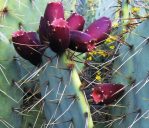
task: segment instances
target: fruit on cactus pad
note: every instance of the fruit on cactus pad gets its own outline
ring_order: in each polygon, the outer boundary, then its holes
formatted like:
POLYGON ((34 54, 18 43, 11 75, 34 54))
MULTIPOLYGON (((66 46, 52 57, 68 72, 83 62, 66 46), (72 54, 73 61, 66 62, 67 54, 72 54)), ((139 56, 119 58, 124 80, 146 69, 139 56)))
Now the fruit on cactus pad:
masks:
POLYGON ((60 18, 64 19, 64 11, 63 6, 61 2, 52 2, 48 3, 48 4, 45 10, 44 17, 48 22, 49 20, 49 23, 52 23, 55 19, 59 19, 60 18))
POLYGON ((40 20, 39 31, 39 35, 40 41, 43 45, 44 44, 48 43, 48 38, 47 25, 47 20, 43 17, 42 16, 40 20))
POLYGON ((84 26, 85 21, 84 17, 80 15, 77 13, 73 13, 67 20, 69 26, 71 30, 77 30, 82 31, 84 26))
POLYGON ((61 53, 65 51, 65 48, 66 50, 69 46, 70 41, 68 40, 70 40, 69 35, 69 26, 68 26, 66 21, 61 18, 59 19, 54 20, 51 24, 48 24, 48 31, 49 35, 50 47, 53 51, 57 53, 61 53))
POLYGON ((63 53, 69 46, 69 29, 68 22, 64 20, 64 11, 63 6, 61 2, 52 2, 47 5, 44 15, 44 17, 41 17, 39 29, 39 34, 40 40, 44 45, 46 42, 50 42, 48 43, 51 49, 55 52, 59 54, 63 53))
POLYGON ((59 19, 60 18, 64 19, 64 11, 63 6, 61 2, 51 2, 50 4, 49 2, 46 8, 44 13, 44 17, 41 17, 40 21, 39 30, 39 35, 41 43, 44 44, 48 42, 49 41, 48 39, 47 24, 49 21, 50 25, 55 19, 59 19))
POLYGON ((103 17, 99 19, 94 21, 93 23, 89 25, 89 26, 85 31, 86 33, 90 35, 98 42, 100 43, 96 44, 97 45, 101 44, 101 42, 105 40, 108 36, 111 30, 111 20, 110 19, 106 17, 103 17))
POLYGON ((40 64, 42 61, 41 57, 43 52, 42 48, 43 48, 38 39, 38 37, 36 33, 37 32, 26 32, 22 30, 19 30, 15 32, 12 35, 12 41, 14 42, 13 44, 18 54, 25 59, 30 61, 32 64, 36 66, 40 64))
POLYGON ((95 45, 98 45, 98 42, 105 40, 110 32, 111 28, 111 22, 109 18, 105 17, 103 17, 93 22, 85 31, 86 32, 79 32, 83 30, 83 29, 85 21, 83 16, 82 16, 77 13, 73 13, 66 21, 64 18, 64 11, 63 6, 61 2, 52 2, 47 5, 44 15, 44 17, 41 17, 39 29, 39 35, 41 43, 44 44, 47 42, 48 42, 48 44, 53 51, 59 54, 63 53, 68 47, 73 50, 75 51, 85 53, 83 52, 88 52, 92 51, 95 47, 95 45))
POLYGON ((99 103, 100 104, 109 104, 111 103, 120 97, 124 92, 124 86, 121 84, 114 84, 108 83, 104 83, 102 84, 96 84, 93 89, 91 96, 92 97, 94 102, 97 104, 99 103))
POLYGON ((83 30, 84 25, 85 21, 83 17, 77 13, 73 13, 67 20, 67 22, 64 18, 64 11, 63 6, 61 2, 52 2, 47 5, 44 15, 44 17, 41 17, 40 21, 39 30, 39 35, 41 43, 44 44, 48 42, 48 44, 53 51, 59 54, 63 53, 68 47, 73 50, 79 52, 88 52, 92 51, 95 47, 95 45, 98 45, 98 42, 105 40, 110 32, 111 28, 111 22, 109 18, 105 17, 103 17, 93 22, 85 31, 85 33, 79 31, 83 30))
POLYGON ((44 45, 47 41, 52 50, 57 53, 60 54, 64 52, 69 46, 70 43, 72 43, 70 46, 71 49, 76 51, 79 52, 87 52, 93 50, 94 47, 93 42, 91 39, 90 35, 79 33, 81 32, 70 32, 70 30, 83 30, 84 25, 85 21, 83 17, 77 13, 73 13, 67 20, 68 21, 64 20, 64 13, 63 6, 61 2, 52 2, 47 5, 44 15, 44 17, 41 17, 39 29, 39 34, 40 40, 44 45), (76 39, 74 38, 78 38, 78 40, 76 39), (72 35, 73 33, 75 35, 72 35), (70 37, 71 34, 72 36, 70 37), (71 38, 71 42, 70 40, 71 38), (81 37, 82 36, 84 37, 81 37))
POLYGON ((70 44, 69 48, 72 50, 79 52, 83 52, 81 53, 85 52, 89 52, 93 50, 94 48, 95 50, 94 42, 93 38, 89 35, 83 32, 78 31, 74 30, 73 30, 71 31, 70 32, 70 44))

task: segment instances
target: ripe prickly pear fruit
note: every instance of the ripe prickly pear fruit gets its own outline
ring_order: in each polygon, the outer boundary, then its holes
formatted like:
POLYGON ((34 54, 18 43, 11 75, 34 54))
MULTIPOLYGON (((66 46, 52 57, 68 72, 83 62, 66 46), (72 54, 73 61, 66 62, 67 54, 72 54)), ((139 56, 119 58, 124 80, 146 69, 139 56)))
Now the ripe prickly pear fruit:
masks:
POLYGON ((48 43, 48 38, 47 25, 47 20, 43 17, 42 16, 40 20, 39 31, 39 35, 40 41, 43 45, 44 44, 48 43))
POLYGON ((54 20, 51 24, 48 24, 48 30, 49 36, 50 48, 55 52, 59 54, 64 52, 69 46, 70 39, 69 38, 69 26, 68 26, 66 21, 61 18, 59 19, 54 20))
POLYGON ((110 19, 106 17, 103 17, 95 21, 91 24, 89 26, 85 31, 86 33, 90 35, 98 42, 100 42, 96 45, 101 44, 101 42, 107 38, 111 30, 111 20, 110 19))
POLYGON ((14 32, 12 36, 12 41, 14 42, 13 44, 18 54, 25 59, 30 61, 32 64, 36 66, 40 64, 42 61, 41 57, 42 55, 43 49, 42 51, 42 46, 39 41, 36 33, 34 32, 26 32, 22 30, 17 30, 19 31, 14 32))
POLYGON ((48 23, 52 23, 55 19, 59 19, 60 18, 64 19, 64 11, 63 6, 61 2, 52 2, 48 4, 45 11, 44 16, 44 18, 48 21, 50 22, 48 23))
POLYGON ((70 49, 75 51, 85 53, 83 52, 88 52, 92 51, 95 47, 94 43, 95 43, 93 39, 90 35, 86 34, 86 33, 75 30, 71 31, 70 32, 70 43, 69 47, 70 49))
POLYGON ((41 17, 40 21, 39 30, 39 35, 41 43, 44 44, 48 43, 49 39, 48 41, 48 34, 47 29, 48 25, 47 27, 48 22, 51 24, 55 19, 59 19, 60 18, 64 19, 64 11, 63 6, 61 2, 52 2, 48 4, 46 8, 44 13, 44 17, 41 17))
POLYGON ((84 26, 85 21, 84 17, 80 15, 77 13, 73 13, 67 20, 69 26, 71 30, 77 30, 82 31, 84 26))
POLYGON ((111 103, 115 100, 119 98, 121 95, 122 97, 122 95, 124 91, 124 86, 121 84, 116 84, 106 83, 102 83, 104 84, 99 84, 95 85, 95 88, 94 86, 93 91, 91 95, 93 99, 96 104, 100 103, 101 104, 107 104, 111 103))

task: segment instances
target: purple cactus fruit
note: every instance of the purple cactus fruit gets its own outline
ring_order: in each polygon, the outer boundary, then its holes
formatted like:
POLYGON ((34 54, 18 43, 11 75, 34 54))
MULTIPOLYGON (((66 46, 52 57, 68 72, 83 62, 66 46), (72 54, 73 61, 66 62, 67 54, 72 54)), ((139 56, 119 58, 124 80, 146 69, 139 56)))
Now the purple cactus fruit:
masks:
POLYGON ((42 57, 43 50, 41 50, 42 48, 42 46, 39 41, 37 36, 36 32, 26 32, 22 30, 17 30, 19 31, 14 32, 12 36, 12 41, 14 42, 13 44, 18 54, 25 59, 30 61, 33 65, 38 66, 42 61, 41 57, 42 57))
POLYGON ((59 54, 63 53, 69 46, 70 39, 68 38, 70 38, 69 33, 69 26, 67 25, 68 23, 64 20, 61 18, 59 19, 54 20, 51 24, 48 24, 48 28, 49 40, 51 49, 55 52, 59 54))
POLYGON ((75 30, 71 30, 73 31, 70 31, 70 43, 69 47, 70 49, 75 51, 85 53, 83 52, 88 52, 92 51, 95 47, 94 43, 95 43, 93 39, 90 35, 86 34, 86 33, 75 30))
POLYGON ((52 23, 55 19, 59 19, 60 18, 64 19, 64 11, 63 6, 61 2, 50 2, 52 3, 48 3, 48 4, 45 11, 44 16, 44 18, 48 21, 50 22, 48 23, 52 23))
POLYGON ((84 26, 85 21, 83 17, 84 16, 82 16, 77 13, 73 13, 67 20, 68 24, 69 25, 71 30, 77 30, 82 31, 84 26))
POLYGON ((46 21, 44 17, 41 17, 40 22, 39 29, 39 33, 40 41, 42 44, 46 44, 48 42, 48 38, 47 27, 47 19, 46 21))
POLYGON ((46 8, 44 15, 44 17, 41 17, 40 21, 39 30, 39 34, 40 40, 42 44, 47 44, 48 42, 48 37, 47 26, 47 22, 49 22, 51 24, 55 19, 59 19, 60 18, 64 19, 64 11, 63 6, 61 2, 51 2, 50 4, 49 2, 46 8))
POLYGON ((97 45, 101 44, 101 42, 105 40, 108 36, 111 30, 111 20, 110 19, 106 17, 103 17, 93 22, 85 31, 85 32, 93 37, 93 38, 99 43, 95 45, 97 45))
POLYGON ((124 91, 124 86, 121 84, 116 84, 106 83, 102 83, 104 84, 99 84, 95 85, 95 88, 94 86, 93 91, 91 95, 93 99, 93 100, 96 104, 100 103, 98 104, 109 104, 113 102, 113 101, 117 99, 121 96, 122 96, 122 95, 124 91))

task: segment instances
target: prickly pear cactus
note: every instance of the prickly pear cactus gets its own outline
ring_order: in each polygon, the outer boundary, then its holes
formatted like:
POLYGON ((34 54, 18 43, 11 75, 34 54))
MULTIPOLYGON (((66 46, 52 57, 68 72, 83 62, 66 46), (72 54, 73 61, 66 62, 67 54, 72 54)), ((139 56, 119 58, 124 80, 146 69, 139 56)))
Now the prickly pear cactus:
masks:
MULTIPOLYGON (((49 91, 49 88, 44 88, 44 86, 42 82, 46 79, 44 79, 45 76, 49 79, 47 81, 51 82, 52 81, 49 77, 43 74, 40 77, 41 90, 42 98, 36 103, 32 105, 28 108, 24 108, 22 109, 26 109, 22 111, 25 115, 23 121, 27 121, 28 122, 24 122, 22 127, 31 127, 29 126, 38 127, 35 124, 37 120, 35 118, 35 123, 32 126, 31 121, 28 117, 29 117, 31 113, 25 112, 25 111, 29 109, 29 112, 35 110, 33 109, 37 107, 35 106, 45 98, 44 107, 45 114, 47 119, 47 123, 48 123, 46 127, 50 127, 48 126, 52 124, 49 122, 54 120, 52 119, 57 117, 57 111, 59 115, 59 117, 54 122, 54 126, 59 127, 68 127, 72 125, 74 127, 93 127, 93 125, 88 104, 85 98, 85 96, 81 90, 81 83, 78 76, 77 71, 73 69, 73 65, 71 61, 67 58, 67 55, 60 55, 65 49, 56 49, 56 46, 54 46, 54 42, 56 38, 59 33, 58 33, 56 33, 54 41, 52 36, 50 44, 51 49, 58 53, 59 55, 60 61, 57 63, 60 68, 58 71, 52 69, 53 74, 51 75, 58 74, 63 74, 65 77, 64 81, 65 82, 64 84, 62 79, 61 81, 63 86, 68 85, 73 87, 69 88, 68 88, 66 92, 65 92, 66 88, 60 87, 60 92, 56 92, 56 90, 54 90, 57 95, 61 97, 56 97, 52 96, 53 100, 58 100, 54 98, 60 98, 57 105, 56 104, 56 108, 54 104, 55 111, 48 104, 50 104, 46 102, 49 102, 50 98, 47 99, 47 95, 45 95, 45 90, 49 91), (68 98, 65 102, 61 102, 63 99, 64 93, 68 94, 68 98), (54 112, 50 121, 49 114, 50 110, 54 112), (60 117, 64 118, 64 120, 60 120, 60 124, 65 124, 59 126, 59 121, 58 123, 60 117), (71 108, 69 112, 73 113, 72 114, 68 114, 67 109, 69 110, 69 106, 71 108), (66 69, 68 65, 68 69, 61 71, 61 68, 61 67, 66 69), (78 113, 79 114, 75 114, 74 110, 78 113), (81 122, 82 123, 78 123, 80 118, 81 122), (68 63, 64 61, 68 59, 68 63), (62 94, 58 94, 62 92, 63 92, 62 94), (70 65, 70 69, 69 71, 69 67, 70 65), (58 111, 62 111, 62 113, 60 112, 58 111), (69 120, 71 123, 69 124, 69 120), (71 68, 72 65, 72 70, 71 68), (66 77, 65 75, 66 72, 66 77), (72 80, 70 79, 73 78, 72 80), (70 92, 70 97, 69 95, 70 92), (71 101, 72 98, 72 103, 71 101)), ((2 11, 6 12, 3 15, 2 23, 5 25, 9 26, 11 24, 6 20, 12 21, 13 28, 14 29, 7 32, 7 36, 15 30, 16 32, 12 34, 12 38, 13 44, 16 50, 20 56, 27 60, 34 65, 39 67, 39 70, 35 69, 38 75, 38 71, 40 70, 40 66, 42 62, 41 58, 41 55, 45 56, 38 46, 41 45, 39 42, 37 34, 34 32, 25 32, 25 30, 37 31, 38 27, 37 26, 38 22, 37 21, 39 15, 43 15, 41 14, 42 6, 40 9, 40 5, 47 5, 41 3, 43 2, 26 1, 22 2, 18 2, 19 8, 16 8, 17 3, 7 3, 7 0, 5 4, 5 2, 3 3, 5 7, 2 11), (15 9, 16 7, 15 13, 14 13, 18 19, 13 18, 13 13, 11 13, 11 9, 12 11, 14 7, 15 9), (32 15, 33 9, 35 13, 36 11, 38 12, 33 15, 33 13, 32 15), (23 11, 23 9, 28 8, 29 7, 30 8, 25 10, 27 11, 23 11), (20 15, 24 12, 26 12, 25 15, 20 15), (31 14, 27 17, 26 14, 31 14), (18 17, 21 16, 26 18, 22 18, 18 17), (17 31, 15 29, 21 29, 17 31), (18 44, 22 42, 22 45, 18 44), (19 12, 19 15, 16 14, 19 12), (31 23, 31 25, 29 24, 27 23, 31 23), (25 50, 24 54, 23 50, 25 50)), ((27 79, 26 75, 21 81, 22 82, 19 81, 20 86, 27 82, 28 85, 30 79, 31 80, 33 81, 34 73, 26 73, 30 75, 27 79)), ((61 19, 60 20, 53 23, 53 25, 56 25, 63 22, 65 23, 66 22, 61 19)), ((86 48, 85 50, 89 50, 91 49, 87 49, 87 45, 85 44, 85 40, 82 40, 82 42, 86 48)), ((51 72, 50 65, 46 70, 51 72)), ((55 63, 56 57, 55 57, 51 63, 55 63)), ((39 28, 40 40, 42 36, 41 36, 40 32, 43 30, 40 31, 40 26, 39 28)), ((89 38, 89 39, 86 40, 89 42, 91 38, 88 34, 89 38)), ((51 51, 49 56, 51 57, 53 54, 51 51)), ((74 16, 79 17, 78 13, 74 16)), ((56 83, 60 80, 59 79, 55 81, 56 83)), ((54 80, 52 86, 53 88, 54 86, 54 80)), ((65 40, 66 44, 69 41, 65 40)), ((5 28, 3 32, 6 32, 5 28)), ((81 32, 77 33, 81 35, 81 32)), ((67 48, 69 44, 67 44, 66 47, 67 48)), ((84 47, 80 47, 81 50, 84 47)), ((48 27, 54 27, 52 26, 48 25, 50 26, 48 27)), ((42 41, 40 42, 44 44, 42 41)), ((49 58, 48 56, 48 60, 49 62, 49 58)), ((43 24, 46 25, 47 23, 43 24)), ((60 33, 61 34, 63 35, 63 33, 60 33)), ((59 47, 63 48, 62 46, 59 47)), ((63 38, 62 41, 64 41, 63 38)), ((44 0, 43 3, 45 2, 44 0)), ((64 35, 65 37, 65 32, 64 35)), ((36 77, 36 72, 35 75, 36 77)))
POLYGON ((40 38, 41 42, 46 43, 48 38, 48 42, 51 49, 47 49, 45 53, 45 57, 43 58, 43 62, 42 71, 39 76, 41 87, 41 93, 44 99, 44 109, 47 122, 46 127, 63 128, 72 127, 76 128, 87 127, 92 128, 93 124, 88 104, 82 89, 81 88, 81 82, 78 75, 77 71, 76 71, 74 62, 70 50, 66 51, 68 47, 72 50, 82 52, 86 52, 93 49, 90 43, 91 38, 88 34, 82 35, 84 34, 78 31, 83 29, 84 24, 84 20, 82 16, 76 13, 73 13, 66 22, 64 18, 64 14, 63 6, 61 2, 52 2, 47 5, 44 16, 41 20, 39 30, 40 38), (58 11, 62 13, 57 14, 58 11), (44 22, 47 23, 47 28, 46 25, 44 22), (73 45, 69 45, 70 42, 73 45), (84 43, 86 41, 89 43, 84 43), (46 31, 46 33, 42 32, 46 31))
MULTIPOLYGON (((17 55, 17 59, 11 60, 16 53, 9 54, 13 50, 12 44, 7 43, 10 49, 8 53, 7 50, 2 50, 3 54, 0 54, 3 58, 4 54, 8 55, 8 58, 15 63, 20 59, 19 63, 21 67, 21 71, 22 79, 20 80, 16 75, 20 73, 20 71, 15 70, 14 66, 18 66, 17 64, 13 65, 6 65, 7 70, 11 66, 11 70, 5 75, 3 71, 5 68, 5 63, 0 63, 0 67, 2 72, 3 77, 2 81, 12 81, 21 88, 12 90, 12 94, 6 93, 2 89, 2 93, 12 100, 16 96, 20 102, 17 102, 17 108, 21 108, 19 112, 21 116, 19 117, 13 114, 14 119, 9 118, 10 125, 5 120, 3 124, 7 127, 14 127, 23 128, 28 127, 65 128, 69 127, 78 128, 93 128, 93 123, 89 105, 84 91, 85 89, 81 82, 76 68, 78 68, 78 63, 75 65, 75 60, 80 63, 85 63, 81 60, 83 53, 92 51, 102 43, 109 36, 111 29, 111 20, 105 16, 112 18, 114 18, 107 15, 99 15, 100 9, 96 11, 96 5, 101 3, 97 1, 88 0, 70 1, 65 0, 62 2, 53 2, 45 0, 41 1, 28 0, 22 1, 8 1, 2 0, 0 7, 0 24, 2 28, 2 35, 0 32, 0 36, 2 39, 2 45, 6 37, 10 39, 12 33, 12 40, 14 47, 19 55, 17 55), (30 90, 35 89, 37 84, 39 90, 34 92, 33 90, 30 95, 30 90), (83 30, 85 20, 89 22, 85 23, 87 29, 83 30), (35 94, 39 95, 41 90, 41 97, 36 98, 35 94), (29 102, 30 97, 34 97, 33 101, 29 102), (42 114, 43 109, 46 117, 44 118, 42 114), (97 20, 93 21, 96 13, 97 20), (7 78, 8 73, 8 76, 13 74, 14 79, 11 76, 7 78), (44 16, 43 14, 45 7, 46 9, 44 16), (21 119, 23 116, 23 121, 21 125, 21 119), (18 78, 15 83, 14 81, 15 78, 18 78), (65 9, 65 13, 63 12, 63 8, 65 9), (32 88, 29 88, 31 84, 32 88), (28 88, 26 92, 26 86, 28 88), (92 21, 93 23, 89 26, 92 21), (17 92, 14 96, 15 91, 17 92)), ((95 98, 97 98, 97 102, 107 103, 111 102, 110 99, 115 91, 119 90, 123 86, 118 85, 113 88, 113 84, 104 84, 107 85, 97 89, 102 94, 95 93, 95 98), (107 95, 109 99, 100 99, 100 95, 107 95), (112 88, 113 93, 109 93, 112 88)), ((11 106, 12 108, 13 104, 8 104, 11 106)), ((10 116, 10 110, 8 114, 10 116)))
MULTIPOLYGON (((40 74, 40 78, 41 84, 43 84, 41 88, 42 92, 42 94, 45 98, 44 100, 45 114, 47 118, 47 127, 51 127, 52 126, 55 128, 60 128, 65 127, 65 128, 69 127, 73 127, 77 128, 86 127, 92 128, 93 126, 89 108, 86 99, 85 100, 84 95, 83 90, 81 90, 81 83, 77 72, 75 68, 74 62, 70 61, 69 57, 65 54, 59 57, 55 57, 50 63, 48 59, 44 59, 44 62, 45 66, 42 73, 40 74)), ((57 55, 51 51, 47 50, 48 54, 45 54, 53 57, 57 55)))
MULTIPOLYGON (((69 18, 65 21, 64 12, 64 7, 62 2, 48 2, 44 15, 40 19, 39 29, 39 33, 33 32, 28 32, 22 29, 17 31, 13 33, 12 38, 13 44, 18 54, 29 62, 37 67, 29 77, 30 80, 36 76, 39 76, 40 85, 42 98, 29 108, 31 112, 33 108, 42 101, 43 101, 45 116, 47 121, 45 125, 47 128, 52 126, 56 128, 63 127, 65 128, 68 127, 80 128, 85 127, 92 128, 93 124, 91 116, 90 109, 79 78, 78 73, 76 70, 75 60, 79 54, 77 56, 75 52, 79 52, 82 54, 94 50, 101 42, 107 38, 111 30, 111 20, 106 17, 99 18, 89 25, 86 30, 82 31, 85 21, 84 17, 76 12, 71 14, 69 18)), ((108 94, 110 97, 112 96, 108 94)))

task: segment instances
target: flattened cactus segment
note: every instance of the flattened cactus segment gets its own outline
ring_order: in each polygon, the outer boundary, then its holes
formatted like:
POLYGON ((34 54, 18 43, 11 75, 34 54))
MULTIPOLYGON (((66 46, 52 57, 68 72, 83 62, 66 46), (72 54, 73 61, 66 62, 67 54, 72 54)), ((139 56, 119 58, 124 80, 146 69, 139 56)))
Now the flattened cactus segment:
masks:
POLYGON ((22 98, 23 94, 21 90, 16 83, 21 77, 20 65, 18 63, 15 52, 13 47, 10 43, 6 37, 5 38, 7 39, 5 43, 5 41, 0 39, 0 78, 0 128, 4 128, 8 127, 19 128, 21 127, 21 116, 19 113, 19 112, 21 109, 22 102, 20 99, 22 98))
MULTIPOLYGON (((133 49, 129 49, 129 47, 125 46, 121 46, 119 52, 121 56, 117 58, 114 64, 114 67, 115 71, 113 74, 113 82, 116 82, 121 83, 127 85, 127 90, 125 94, 124 92, 123 98, 117 101, 117 106, 120 102, 125 107, 124 109, 120 109, 116 108, 112 110, 112 114, 115 115, 126 115, 124 119, 121 123, 121 127, 124 128, 128 127, 131 128, 148 128, 148 120, 147 118, 149 113, 148 108, 149 110, 148 103, 149 105, 148 100, 149 95, 148 94, 149 86, 148 82, 149 76, 148 78, 149 64, 149 55, 148 57, 149 51, 149 47, 148 42, 149 32, 147 26, 149 26, 149 20, 147 20, 142 23, 134 30, 129 34, 126 41, 131 45, 133 45, 133 49)), ((119 126, 119 121, 118 121, 114 123, 113 127, 116 128, 119 126)))
POLYGON ((81 91, 81 83, 77 72, 73 65, 73 62, 70 61, 66 53, 61 56, 57 57, 55 57, 57 55, 49 49, 47 49, 45 54, 52 57, 53 58, 54 57, 56 58, 52 59, 50 64, 48 59, 44 58, 45 69, 41 72, 40 77, 40 83, 43 85, 41 86, 42 92, 42 96, 45 97, 44 103, 45 103, 44 109, 47 121, 47 128, 49 128, 53 126, 53 128, 69 128, 70 126, 74 128, 93 128, 93 124, 88 104, 85 98, 83 91, 81 91), (48 84, 43 84, 46 83, 48 84))

